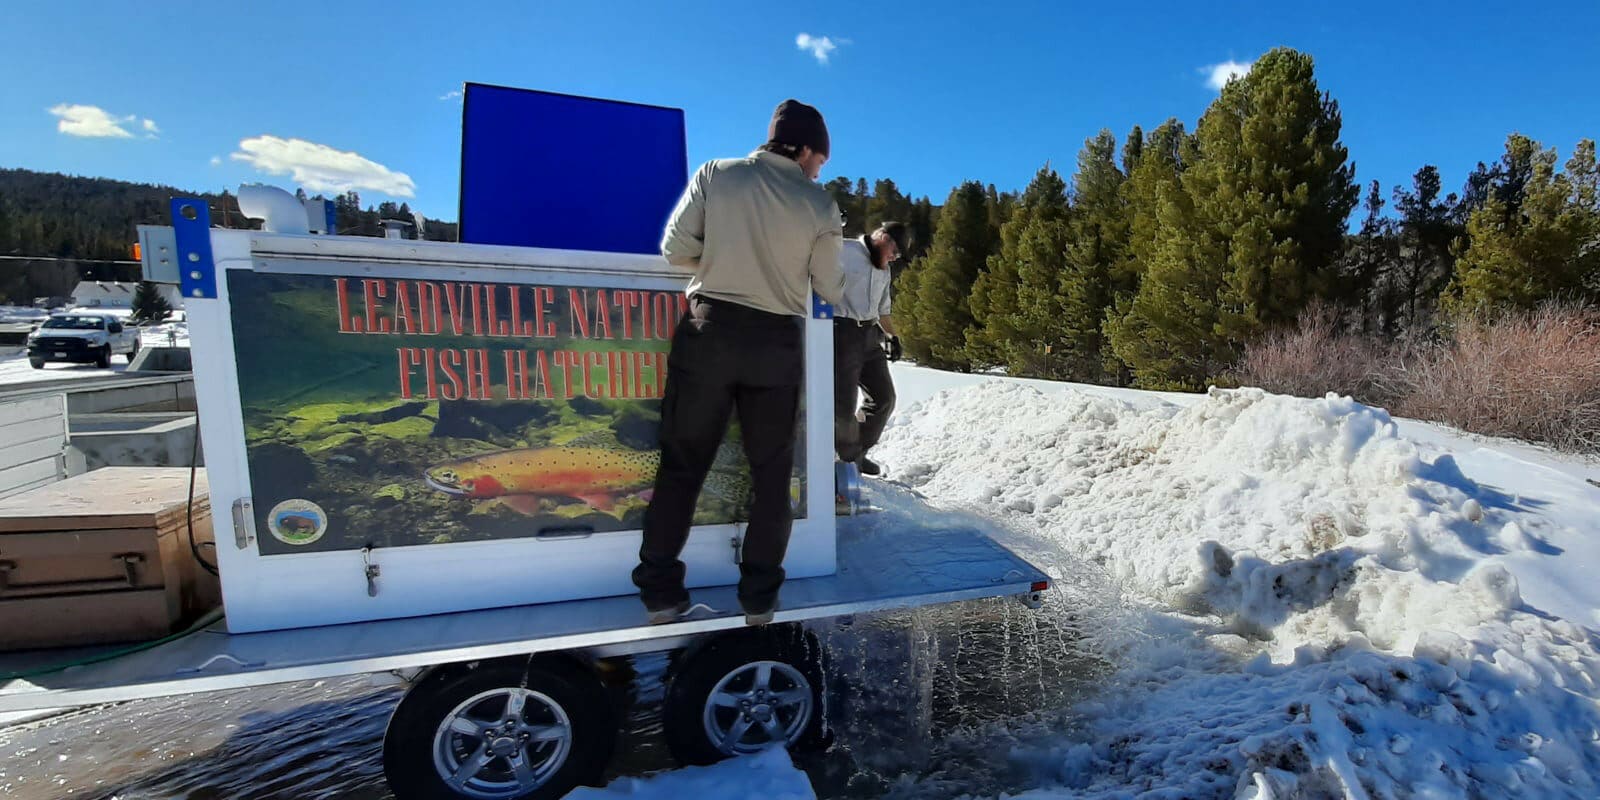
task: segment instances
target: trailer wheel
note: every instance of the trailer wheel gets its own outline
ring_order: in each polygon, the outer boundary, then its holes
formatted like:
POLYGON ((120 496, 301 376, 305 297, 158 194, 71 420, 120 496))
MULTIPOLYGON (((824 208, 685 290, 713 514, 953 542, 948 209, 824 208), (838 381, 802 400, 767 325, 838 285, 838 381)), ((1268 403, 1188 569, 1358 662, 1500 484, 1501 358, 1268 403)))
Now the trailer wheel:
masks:
POLYGON ((725 634, 688 657, 675 671, 668 689, 662 722, 669 750, 681 764, 705 765, 733 756, 754 753, 776 745, 806 749, 826 744, 822 732, 822 654, 815 637, 796 627, 768 626, 762 629, 725 634))
POLYGON ((520 659, 484 663, 474 668, 443 668, 418 683, 397 706, 384 736, 384 770, 389 786, 399 800, 437 800, 441 798, 471 798, 475 800, 538 800, 562 797, 579 784, 597 782, 610 758, 617 727, 614 711, 597 676, 568 660, 551 658, 527 662, 520 659))

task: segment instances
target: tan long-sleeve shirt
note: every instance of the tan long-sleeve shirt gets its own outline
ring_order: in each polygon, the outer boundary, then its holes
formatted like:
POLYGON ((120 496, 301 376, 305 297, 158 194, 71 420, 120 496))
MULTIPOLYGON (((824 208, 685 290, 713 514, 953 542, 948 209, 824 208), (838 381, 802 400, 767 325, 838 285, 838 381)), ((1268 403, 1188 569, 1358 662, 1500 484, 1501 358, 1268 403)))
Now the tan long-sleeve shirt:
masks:
POLYGON ((839 263, 843 227, 838 206, 826 190, 806 177, 798 162, 763 150, 745 158, 716 160, 703 165, 694 175, 670 218, 661 244, 662 252, 670 264, 696 270, 686 293, 728 301, 777 314, 809 317, 811 289, 830 303, 840 302, 845 282, 839 263))

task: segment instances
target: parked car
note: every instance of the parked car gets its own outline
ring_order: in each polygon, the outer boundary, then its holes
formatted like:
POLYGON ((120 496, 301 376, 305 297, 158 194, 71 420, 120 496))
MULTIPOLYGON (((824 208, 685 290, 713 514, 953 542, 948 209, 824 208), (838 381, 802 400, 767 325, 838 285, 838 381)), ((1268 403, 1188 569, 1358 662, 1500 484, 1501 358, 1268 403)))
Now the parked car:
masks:
POLYGON ((112 316, 92 313, 73 312, 51 316, 27 338, 27 348, 30 364, 38 370, 50 362, 92 363, 102 368, 108 368, 112 355, 124 355, 130 363, 140 347, 140 336, 138 328, 124 323, 112 316))

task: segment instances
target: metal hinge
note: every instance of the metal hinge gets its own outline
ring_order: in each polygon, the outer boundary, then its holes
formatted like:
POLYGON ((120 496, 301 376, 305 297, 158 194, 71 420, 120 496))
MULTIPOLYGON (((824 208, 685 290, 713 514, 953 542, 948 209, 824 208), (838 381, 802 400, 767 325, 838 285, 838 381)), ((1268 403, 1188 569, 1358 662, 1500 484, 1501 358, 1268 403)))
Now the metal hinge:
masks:
POLYGON ((254 520, 252 499, 247 496, 236 500, 232 506, 232 516, 235 544, 238 549, 246 549, 255 537, 253 528, 254 520))

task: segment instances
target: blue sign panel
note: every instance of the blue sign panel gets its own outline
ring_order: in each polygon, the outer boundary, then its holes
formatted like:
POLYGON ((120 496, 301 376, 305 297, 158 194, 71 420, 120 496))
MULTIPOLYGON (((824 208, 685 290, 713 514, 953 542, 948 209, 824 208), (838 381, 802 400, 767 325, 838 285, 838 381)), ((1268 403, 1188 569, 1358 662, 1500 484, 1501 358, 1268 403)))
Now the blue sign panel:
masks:
POLYGON ((611 252, 656 253, 666 221, 689 178, 683 110, 477 84, 466 84, 464 100, 459 234, 462 242, 611 252))

